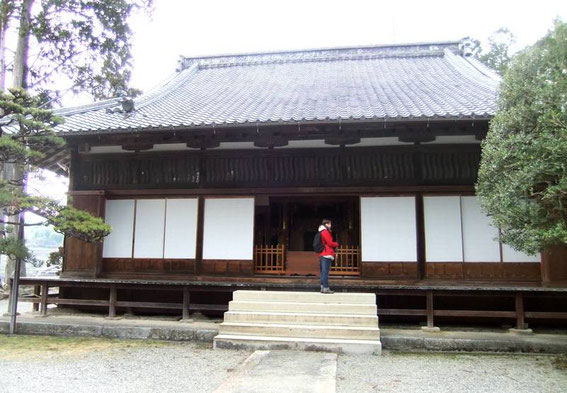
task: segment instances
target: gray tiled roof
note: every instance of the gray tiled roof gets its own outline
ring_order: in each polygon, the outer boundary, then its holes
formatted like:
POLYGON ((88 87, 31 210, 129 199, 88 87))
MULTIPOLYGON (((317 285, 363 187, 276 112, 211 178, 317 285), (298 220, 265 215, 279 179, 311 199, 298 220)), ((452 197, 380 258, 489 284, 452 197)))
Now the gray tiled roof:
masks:
POLYGON ((185 128, 208 126, 293 123, 301 122, 377 120, 485 118, 494 115, 499 78, 473 58, 464 56, 457 42, 335 49, 193 58, 184 58, 180 63, 180 71, 159 88, 135 99, 135 110, 127 114, 120 112, 119 98, 81 107, 58 110, 67 122, 57 127, 58 131, 73 133, 185 128))

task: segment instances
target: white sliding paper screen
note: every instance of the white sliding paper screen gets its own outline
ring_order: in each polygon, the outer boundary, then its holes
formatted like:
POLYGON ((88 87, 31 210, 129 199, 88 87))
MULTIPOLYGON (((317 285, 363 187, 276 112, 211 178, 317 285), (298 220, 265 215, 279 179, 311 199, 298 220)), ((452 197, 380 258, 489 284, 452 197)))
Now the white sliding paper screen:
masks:
POLYGON ((502 245, 503 262, 541 262, 541 256, 540 252, 535 255, 528 255, 522 252, 514 250, 513 248, 506 244, 502 245))
POLYGON ((166 204, 166 220, 164 254, 164 258, 184 258, 193 259, 196 255, 196 241, 197 225, 198 203, 198 199, 167 199, 166 204))
POLYGON ((112 226, 112 232, 104 239, 103 248, 103 258, 132 258, 132 252, 133 231, 134 219, 134 200, 107 200, 105 204, 105 222, 112 226))
POLYGON ((370 261, 387 262, 417 262, 416 237, 415 197, 361 197, 361 204, 362 260, 366 262, 370 261))
POLYGON ((491 219, 481 211, 477 196, 463 196, 461 199, 463 227, 464 251, 464 256, 465 262, 500 262, 500 253, 498 235, 498 229, 491 225, 491 219))
POLYGON ((249 260, 253 259, 254 204, 254 198, 209 198, 205 200, 203 247, 203 259, 236 260, 249 260))
POLYGON ((135 236, 134 241, 134 258, 163 258, 164 229, 165 209, 165 200, 137 200, 136 206, 135 236))
POLYGON ((461 209, 459 196, 432 196, 430 197, 424 197, 424 215, 425 225, 426 259, 427 262, 462 262, 463 258, 461 224, 461 209))

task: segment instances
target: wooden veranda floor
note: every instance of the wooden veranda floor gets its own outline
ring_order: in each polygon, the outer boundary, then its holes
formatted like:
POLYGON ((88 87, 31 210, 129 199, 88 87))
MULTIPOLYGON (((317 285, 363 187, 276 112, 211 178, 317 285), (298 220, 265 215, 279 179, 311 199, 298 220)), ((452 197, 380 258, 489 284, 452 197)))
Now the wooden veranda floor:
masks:
MULTIPOLYGON (((426 280, 400 282, 367 280, 348 278, 332 278, 331 285, 335 291, 376 293, 379 316, 415 317, 426 320, 429 327, 433 327, 437 317, 515 320, 517 329, 525 329, 527 320, 567 320, 567 285, 543 286, 539 283, 512 282, 445 282, 426 280), (470 299, 458 306, 454 306, 457 299, 470 299), (547 300, 559 306, 542 306, 547 300)), ((96 306, 108 310, 108 315, 114 317, 119 309, 129 309, 180 310, 184 318, 188 318, 190 312, 203 310, 221 312, 226 311, 228 300, 214 301, 216 293, 225 293, 224 298, 230 300, 232 292, 239 289, 264 290, 313 291, 319 290, 319 277, 253 277, 245 278, 223 277, 198 277, 194 280, 167 280, 149 279, 28 277, 21 279, 21 285, 34 287, 34 296, 22 298, 23 301, 33 302, 35 309, 46 315, 48 304, 80 306, 96 306), (80 295, 83 291, 91 295, 70 296, 50 295, 49 288, 70 288, 80 295), (210 294, 204 297, 212 301, 203 302, 202 293, 210 294), (145 292, 145 298, 134 294, 145 292), (201 300, 195 303, 194 294, 201 300), (100 296, 92 296, 93 290, 100 296)))

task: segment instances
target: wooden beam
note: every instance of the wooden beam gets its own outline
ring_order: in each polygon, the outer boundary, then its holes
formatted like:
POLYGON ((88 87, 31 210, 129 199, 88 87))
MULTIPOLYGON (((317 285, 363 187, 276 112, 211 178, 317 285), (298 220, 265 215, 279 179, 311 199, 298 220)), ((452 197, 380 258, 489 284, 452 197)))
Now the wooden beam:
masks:
POLYGON ((436 193, 448 195, 474 195, 474 185, 455 185, 453 186, 380 186, 342 187, 337 186, 327 187, 271 187, 225 188, 204 188, 182 189, 115 189, 106 191, 108 199, 136 196, 175 196, 202 195, 211 196, 234 195, 253 195, 290 196, 316 194, 329 194, 345 196, 374 195, 382 194, 399 195, 404 195, 413 194, 419 192, 436 193))

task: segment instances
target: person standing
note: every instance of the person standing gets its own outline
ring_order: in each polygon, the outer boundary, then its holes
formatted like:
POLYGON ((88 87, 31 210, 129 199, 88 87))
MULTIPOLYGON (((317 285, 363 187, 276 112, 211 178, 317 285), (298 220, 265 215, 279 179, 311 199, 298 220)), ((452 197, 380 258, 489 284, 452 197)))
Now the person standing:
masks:
POLYGON ((335 258, 335 248, 339 246, 339 244, 333 240, 332 231, 332 221, 325 218, 319 228, 321 238, 321 242, 324 246, 323 251, 319 254, 320 258, 321 286, 321 293, 331 294, 334 293, 329 287, 329 273, 331 265, 335 258))

